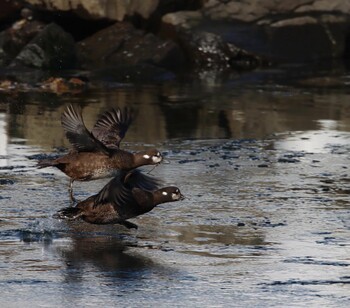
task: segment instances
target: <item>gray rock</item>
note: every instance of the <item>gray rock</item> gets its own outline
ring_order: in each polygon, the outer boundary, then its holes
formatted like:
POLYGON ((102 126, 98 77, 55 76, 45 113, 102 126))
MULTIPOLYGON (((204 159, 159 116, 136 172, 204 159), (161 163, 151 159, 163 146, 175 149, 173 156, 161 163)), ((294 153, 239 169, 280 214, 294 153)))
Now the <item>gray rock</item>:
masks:
POLYGON ((180 12, 169 13, 163 16, 162 19, 163 24, 166 24, 171 25, 175 27, 180 27, 183 29, 190 29, 197 26, 199 24, 203 21, 203 16, 201 12, 199 11, 178 11, 180 12))
POLYGON ((347 43, 350 32, 350 1, 342 0, 248 0, 210 0, 203 2, 203 7, 196 12, 180 12, 170 13, 162 17, 163 27, 166 34, 170 36, 185 30, 195 31, 202 30, 219 34, 224 42, 232 44, 246 51, 259 57, 266 58, 272 61, 317 61, 325 59, 342 57, 348 48, 347 43))
POLYGON ((57 69, 74 68, 76 58, 75 47, 75 42, 72 36, 66 32, 59 26, 53 23, 48 25, 26 45, 12 62, 10 66, 13 67, 20 67, 24 66, 42 69, 57 69))
POLYGON ((193 66, 201 70, 207 70, 216 72, 233 68, 238 69, 251 69, 255 68, 264 62, 261 58, 241 48, 236 45, 225 40, 219 31, 215 33, 209 31, 217 26, 212 22, 213 27, 209 26, 205 17, 199 12, 182 11, 166 14, 162 19, 162 33, 166 36, 175 37, 186 54, 187 58, 193 66))
POLYGON ((0 33, 0 66, 7 66, 19 53, 26 44, 32 39, 44 28, 44 24, 40 22, 34 21, 28 21, 23 19, 13 24, 11 28, 7 29, 0 33))
POLYGON ((174 68, 183 63, 183 55, 177 44, 168 40, 162 40, 150 33, 146 33, 140 30, 135 29, 130 23, 122 22, 113 25, 98 32, 92 36, 78 43, 78 58, 79 62, 83 68, 101 68, 120 65, 129 66, 137 65, 146 63, 170 69, 174 68))
POLYGON ((286 61, 318 61, 323 59, 338 58, 343 56, 346 48, 347 26, 345 23, 322 23, 312 17, 306 18, 287 19, 273 24, 264 30, 268 33, 266 43, 271 47, 269 57, 279 60, 286 61), (307 23, 303 22, 307 19, 307 23))
POLYGON ((186 52, 188 58, 195 67, 204 70, 213 70, 217 71, 231 69, 229 68, 242 69, 251 69, 256 67, 260 64, 262 60, 252 54, 250 54, 244 50, 226 42, 224 42, 220 36, 213 33, 202 31, 186 31, 180 33, 178 38, 180 41, 183 48, 186 52))
POLYGON ((201 12, 208 18, 212 20, 224 20, 250 22, 255 22, 261 19, 273 16, 280 19, 282 15, 287 15, 289 19, 293 14, 308 13, 326 13, 324 12, 339 14, 350 14, 350 2, 346 0, 295 0, 243 0, 239 1, 235 0, 210 0, 205 2, 201 12))

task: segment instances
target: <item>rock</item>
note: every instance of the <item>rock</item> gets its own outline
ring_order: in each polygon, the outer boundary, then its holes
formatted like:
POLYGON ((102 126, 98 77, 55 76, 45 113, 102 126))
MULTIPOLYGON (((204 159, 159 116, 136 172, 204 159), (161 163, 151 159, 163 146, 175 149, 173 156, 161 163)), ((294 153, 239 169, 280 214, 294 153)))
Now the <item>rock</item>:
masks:
POLYGON ((87 88, 87 83, 85 82, 81 79, 73 77, 74 78, 67 79, 60 77, 51 77, 41 82, 40 88, 44 91, 51 92, 58 94, 58 95, 66 93, 79 93, 85 89, 87 88))
POLYGON ((195 66, 201 67, 205 66, 210 67, 214 66, 229 67, 229 51, 228 47, 222 40, 219 36, 212 33, 206 32, 196 32, 193 31, 180 34, 179 38, 184 49, 187 53, 188 57, 195 66))
POLYGON ((40 22, 36 21, 28 21, 24 19, 17 22, 10 28, 0 33, 0 66, 7 66, 19 53, 26 44, 32 39, 44 28, 44 24, 40 22))
POLYGON ((165 32, 165 36, 176 35, 181 28, 190 31, 205 31, 220 35, 224 42, 232 44, 242 50, 261 58, 266 58, 273 62, 303 62, 342 57, 349 49, 348 43, 350 16, 350 2, 342 0, 329 1, 325 0, 244 0, 240 1, 230 0, 209 0, 203 2, 202 8, 195 12, 181 11, 165 15, 162 19, 162 28, 165 32))
MULTIPOLYGON (((208 70, 220 71, 230 69, 253 69, 263 63, 263 59, 225 40, 221 34, 210 32, 210 27, 204 27, 201 25, 207 23, 205 17, 200 12, 182 11, 180 12, 170 13, 163 16, 161 32, 163 36, 172 38, 177 41, 185 52, 188 59, 194 67, 200 68, 201 71, 208 70)), ((216 73, 210 72, 211 75, 216 73)))
POLYGON ((350 1, 334 0, 330 1, 326 0, 315 0, 313 1, 306 1, 305 5, 302 5, 296 8, 295 11, 296 13, 315 12, 329 12, 331 11, 345 14, 349 14, 350 12, 350 1))
POLYGON ((161 17, 162 16, 167 13, 182 10, 192 10, 200 8, 203 4, 203 0, 168 0, 164 1, 154 0, 110 0, 96 1, 72 0, 68 1, 64 0, 23 0, 22 2, 29 4, 33 7, 41 11, 48 11, 75 15, 88 20, 98 20, 123 21, 131 17, 134 17, 149 21, 152 23, 158 24, 161 17))
POLYGON ((255 68, 262 63, 262 60, 258 57, 234 45, 223 41, 222 37, 216 34, 204 31, 198 31, 194 30, 188 31, 178 27, 176 31, 178 35, 177 39, 193 66, 202 70, 226 70, 231 68, 240 69, 251 69, 255 68))
POLYGON ((208 0, 204 5, 203 11, 204 15, 208 17, 212 20, 238 20, 246 22, 251 22, 256 20, 260 18, 268 13, 268 5, 263 1, 263 3, 255 1, 228 1, 212 0, 208 0))
POLYGON ((342 0, 333 0, 331 1, 325 0, 265 0, 261 1, 251 0, 238 1, 232 0, 209 0, 204 3, 202 12, 209 20, 255 22, 265 18, 284 19, 286 15, 288 19, 293 15, 302 15, 299 13, 318 13, 349 14, 350 12, 350 2, 342 0))
POLYGON ((318 22, 316 18, 308 16, 304 16, 302 17, 298 17, 281 20, 271 24, 271 27, 277 28, 280 27, 297 26, 308 25, 317 24, 318 22))
POLYGON ((201 12, 199 11, 179 11, 181 12, 177 12, 166 14, 162 17, 163 26, 169 25, 175 27, 180 27, 183 29, 190 29, 196 26, 201 22, 203 21, 203 16, 201 12))
POLYGON ((159 3, 159 0, 122 0, 114 1, 116 0, 95 1, 73 0, 68 1, 62 0, 26 0, 25 2, 35 6, 36 8, 54 11, 70 11, 81 17, 89 19, 96 19, 105 18, 118 21, 122 21, 127 16, 139 15, 146 19, 155 11, 159 3))
POLYGON ((115 66, 131 66, 143 64, 150 64, 170 69, 175 68, 183 62, 183 55, 180 49, 174 42, 167 40, 162 40, 150 33, 146 33, 140 30, 135 29, 130 23, 123 22, 117 23, 98 32, 92 36, 78 43, 77 49, 79 62, 83 68, 99 68, 115 66))
POLYGON ((347 49, 346 45, 347 39, 347 31, 348 25, 344 22, 327 23, 322 21, 322 17, 317 18, 308 16, 299 17, 281 20, 264 27, 266 40, 265 44, 271 49, 264 55, 277 61, 289 62, 290 61, 318 61, 322 59, 337 58, 342 57, 347 49))
POLYGON ((20 67, 25 66, 43 69, 56 69, 74 68, 76 58, 75 47, 75 43, 73 37, 59 26, 53 23, 51 23, 43 28, 43 30, 39 33, 26 45, 12 62, 10 66, 13 67, 20 67))

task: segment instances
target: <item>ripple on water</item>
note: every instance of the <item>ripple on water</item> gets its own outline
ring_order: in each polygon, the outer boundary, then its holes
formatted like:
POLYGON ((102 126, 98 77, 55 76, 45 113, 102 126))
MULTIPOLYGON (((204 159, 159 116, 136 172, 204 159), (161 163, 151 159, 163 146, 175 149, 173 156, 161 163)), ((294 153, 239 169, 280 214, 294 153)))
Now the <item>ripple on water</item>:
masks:
MULTIPOLYGON (((1 189, 0 249, 2 276, 0 283, 8 298, 13 299, 13 289, 21 299, 31 296, 50 302, 67 298, 68 305, 75 304, 78 297, 83 301, 98 305, 117 306, 121 297, 125 305, 143 302, 147 305, 176 302, 195 303, 202 306, 219 304, 228 305, 239 298, 244 306, 256 306, 322 299, 320 307, 328 303, 323 286, 335 286, 334 298, 338 304, 346 292, 336 288, 349 283, 349 277, 342 272, 349 266, 345 249, 349 244, 349 213, 347 207, 347 188, 349 177, 345 168, 348 163, 348 133, 333 134, 329 128, 322 131, 295 132, 260 141, 256 139, 226 140, 170 140, 161 145, 166 151, 171 164, 158 166, 152 173, 164 179, 167 184, 177 184, 188 199, 180 203, 159 206, 150 213, 134 220, 140 229, 131 231, 119 226, 95 226, 80 222, 63 222, 50 218, 58 209, 69 205, 66 176, 52 170, 39 171, 33 168, 36 160, 44 157, 38 149, 16 145, 10 147, 17 155, 6 155, 0 159, 11 162, 1 170, 5 175, 1 189), (297 286, 310 286, 301 290, 297 286)), ((102 182, 76 183, 77 196, 82 199, 97 191, 103 186, 102 182)))

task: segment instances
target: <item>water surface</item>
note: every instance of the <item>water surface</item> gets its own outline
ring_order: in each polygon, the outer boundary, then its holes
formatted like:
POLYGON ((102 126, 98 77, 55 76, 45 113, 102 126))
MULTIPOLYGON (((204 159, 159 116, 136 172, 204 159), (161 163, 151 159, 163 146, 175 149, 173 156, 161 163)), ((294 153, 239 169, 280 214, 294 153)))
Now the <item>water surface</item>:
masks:
MULTIPOLYGON (((169 306, 213 307, 232 306, 259 307, 263 306, 318 307, 349 306, 350 264, 349 256, 350 220, 349 202, 350 96, 347 86, 347 72, 329 76, 290 76, 293 81, 288 83, 275 72, 258 72, 221 80, 211 79, 176 82, 172 81, 146 85, 116 84, 100 85, 81 92, 58 94, 38 91, 0 92, 0 265, 1 307, 58 307, 169 306), (81 104, 86 125, 91 128, 98 115, 110 107, 131 105, 137 111, 137 117, 127 134, 122 146, 131 151, 152 147, 160 149, 171 163, 158 166, 151 174, 164 180, 165 185, 177 185, 187 198, 181 202, 161 205, 147 215, 131 220, 139 226, 139 230, 128 230, 121 226, 96 226, 81 222, 57 221, 51 217, 59 209, 69 205, 68 178, 56 169, 35 169, 37 158, 43 154, 64 153, 69 145, 60 126, 60 115, 68 103, 81 104)), ((82 199, 98 191, 108 180, 75 184, 76 197, 82 199)))

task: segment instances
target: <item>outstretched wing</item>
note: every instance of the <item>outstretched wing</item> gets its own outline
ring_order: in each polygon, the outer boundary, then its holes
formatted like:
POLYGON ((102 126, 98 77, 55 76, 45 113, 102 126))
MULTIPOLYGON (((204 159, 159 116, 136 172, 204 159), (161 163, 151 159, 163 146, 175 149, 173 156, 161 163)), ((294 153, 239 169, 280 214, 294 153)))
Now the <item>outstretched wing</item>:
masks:
POLYGON ((75 150, 79 152, 104 152, 107 154, 109 153, 108 149, 88 131, 83 121, 81 108, 78 106, 69 105, 63 113, 61 119, 62 126, 65 132, 67 138, 70 142, 75 150))
POLYGON ((133 114, 131 109, 125 107, 123 110, 119 108, 110 110, 105 112, 97 121, 91 132, 93 136, 103 143, 106 147, 111 148, 119 148, 120 144, 126 133, 131 123, 133 118, 133 114))
POLYGON ((151 176, 146 175, 141 171, 137 169, 135 169, 130 171, 126 174, 124 182, 130 189, 134 188, 138 188, 142 190, 149 191, 153 191, 159 189, 161 182, 158 178, 151 176))
MULTIPOLYGON (((160 182, 157 178, 149 176, 136 169, 129 172, 125 178, 125 185, 128 186, 132 193, 133 198, 136 202, 137 206, 135 210, 131 210, 140 214, 146 212, 150 210, 154 207, 153 198, 152 192, 159 188, 160 182)), ((126 212, 129 209, 125 209, 126 212)), ((134 209, 136 207, 133 205, 134 209)))
POLYGON ((127 172, 123 171, 119 171, 117 175, 103 187, 101 191, 96 195, 94 202, 95 206, 99 204, 112 203, 120 205, 131 203, 134 200, 131 192, 129 188, 125 186, 124 181, 127 172))
POLYGON ((142 191, 153 191, 159 188, 160 182, 158 179, 145 175, 140 171, 135 169, 130 171, 124 171, 120 170, 116 176, 102 188, 102 190, 96 195, 95 200, 95 207, 99 204, 109 203, 110 202, 116 204, 121 207, 127 207, 135 202, 133 191, 134 187, 135 188, 142 191))

